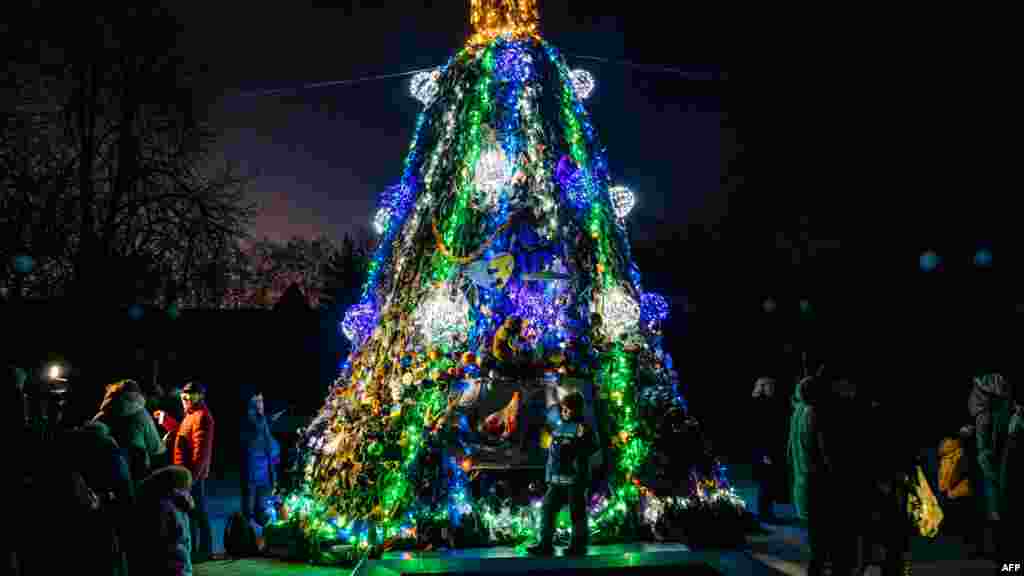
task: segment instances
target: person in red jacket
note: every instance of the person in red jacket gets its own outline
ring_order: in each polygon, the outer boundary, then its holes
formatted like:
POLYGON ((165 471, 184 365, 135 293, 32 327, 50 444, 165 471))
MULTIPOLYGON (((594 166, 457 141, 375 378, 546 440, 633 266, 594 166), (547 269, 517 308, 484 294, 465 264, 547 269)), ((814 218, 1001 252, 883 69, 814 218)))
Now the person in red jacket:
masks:
POLYGON ((172 464, 184 467, 190 471, 193 479, 191 493, 194 504, 191 523, 193 554, 192 563, 198 563, 209 559, 213 548, 212 533, 208 512, 205 480, 208 478, 212 459, 212 450, 214 439, 214 420, 205 402, 206 387, 201 383, 194 381, 186 384, 182 389, 181 396, 185 416, 178 428, 175 438, 172 464))

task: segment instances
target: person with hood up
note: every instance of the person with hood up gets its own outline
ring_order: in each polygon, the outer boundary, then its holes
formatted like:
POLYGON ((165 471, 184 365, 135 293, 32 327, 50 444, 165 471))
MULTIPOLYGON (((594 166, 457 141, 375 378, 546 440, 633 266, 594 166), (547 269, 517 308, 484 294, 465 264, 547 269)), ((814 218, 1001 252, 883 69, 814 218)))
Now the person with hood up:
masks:
POLYGON ((123 575, 127 573, 126 549, 132 544, 129 535, 130 515, 135 503, 135 490, 123 452, 105 424, 93 421, 63 436, 64 452, 70 458, 65 464, 70 472, 76 472, 84 486, 76 486, 95 495, 95 511, 88 511, 79 506, 70 506, 66 510, 76 510, 68 519, 77 526, 73 545, 76 549, 65 557, 77 567, 106 574, 123 575))
POLYGON ((1000 374, 987 374, 974 380, 974 385, 968 403, 969 413, 975 421, 975 436, 978 485, 978 498, 983 526, 977 535, 981 540, 979 553, 984 556, 990 536, 997 554, 1005 539, 1002 534, 1007 511, 1008 496, 1011 488, 1008 484, 1006 454, 1010 435, 1011 421, 1014 415, 1013 398, 1013 389, 1010 382, 1000 374))
POLYGON ((265 517, 265 501, 272 494, 277 482, 276 468, 280 455, 280 448, 270 431, 270 419, 266 416, 263 393, 259 388, 249 388, 242 396, 248 396, 246 405, 247 415, 242 425, 241 447, 243 448, 241 477, 242 513, 248 520, 263 525, 269 520, 265 517))
POLYGON ((139 533, 137 553, 133 564, 140 573, 145 565, 145 573, 160 576, 192 576, 191 552, 192 546, 192 534, 189 517, 194 507, 190 490, 193 480, 188 468, 173 465, 156 470, 140 484, 136 514, 139 533))
POLYGON ((154 458, 163 455, 166 451, 166 447, 162 441, 153 418, 146 410, 146 400, 138 383, 133 380, 122 380, 107 386, 105 396, 93 421, 104 423, 110 430, 113 437, 124 452, 128 461, 133 481, 137 484, 150 473, 154 458))
POLYGON ((826 541, 828 531, 825 507, 828 494, 827 481, 830 466, 821 417, 821 401, 824 394, 823 384, 817 377, 808 376, 799 381, 793 392, 787 455, 791 476, 792 499, 798 518, 807 524, 808 538, 812 556, 808 570, 808 575, 822 574, 829 545, 826 541))
POLYGON ((185 416, 177 430, 174 443, 173 464, 187 468, 192 476, 191 496, 195 504, 191 523, 193 550, 193 563, 204 562, 212 552, 213 539, 207 505, 206 482, 211 468, 215 426, 214 419, 205 402, 206 387, 201 383, 196 381, 188 382, 182 389, 181 396, 185 416))
POLYGON ((756 380, 752 394, 753 404, 753 415, 759 423, 758 427, 764 434, 755 439, 756 445, 754 451, 754 475, 758 485, 758 514, 760 521, 770 523, 777 521, 774 511, 774 503, 784 501, 786 471, 785 466, 786 428, 788 424, 787 406, 783 397, 778 393, 776 379, 763 377, 756 380))

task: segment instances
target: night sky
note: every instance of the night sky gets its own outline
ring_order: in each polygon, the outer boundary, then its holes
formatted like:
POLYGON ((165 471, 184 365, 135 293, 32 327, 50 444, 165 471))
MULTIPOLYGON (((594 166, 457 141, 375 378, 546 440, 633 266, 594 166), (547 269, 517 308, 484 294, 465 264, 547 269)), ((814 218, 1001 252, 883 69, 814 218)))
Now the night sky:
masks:
MULTIPOLYGON (((378 192, 398 179, 420 106, 408 93, 408 76, 264 96, 245 95, 306 84, 388 74, 441 65, 464 43, 469 2, 404 2, 379 2, 386 8, 348 7, 317 10, 290 4, 286 10, 263 10, 252 4, 182 2, 171 7, 182 26, 181 47, 190 57, 207 65, 211 122, 223 131, 222 155, 239 163, 243 173, 255 175, 251 193, 262 209, 253 233, 278 239, 324 233, 337 239, 358 226, 369 226, 378 192)), ((677 42, 667 51, 645 33, 651 14, 629 15, 619 6, 616 16, 603 16, 586 2, 545 2, 542 17, 544 36, 564 53, 671 68, 686 74, 571 57, 569 66, 589 69, 599 85, 587 104, 608 154, 613 177, 638 192, 637 222, 666 217, 680 224, 717 221, 726 213, 727 196, 721 189, 721 103, 713 83, 721 83, 721 65, 682 57, 685 45, 677 42)))

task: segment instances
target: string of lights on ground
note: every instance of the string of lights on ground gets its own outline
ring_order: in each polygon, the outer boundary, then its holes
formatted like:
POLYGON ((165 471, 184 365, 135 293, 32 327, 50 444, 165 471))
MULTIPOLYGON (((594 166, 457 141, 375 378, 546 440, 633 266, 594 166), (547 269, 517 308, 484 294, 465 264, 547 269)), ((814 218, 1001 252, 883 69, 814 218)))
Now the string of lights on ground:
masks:
MULTIPOLYGON (((636 199, 627 187, 612 184, 606 158, 583 102, 596 87, 591 74, 569 69, 559 51, 539 37, 535 1, 473 0, 471 18, 475 33, 444 67, 412 77, 411 93, 423 106, 399 182, 382 193, 373 222, 380 239, 359 302, 347 311, 340 327, 353 347, 320 413, 302 434, 299 486, 287 498, 271 531, 302 539, 307 550, 323 550, 325 544, 416 546, 434 529, 460 530, 464 541, 482 545, 526 543, 539 528, 539 494, 526 501, 473 498, 469 486, 480 475, 481 446, 513 436, 525 418, 519 391, 503 409, 472 425, 469 419, 480 399, 504 386, 594 381, 613 463, 590 503, 589 525, 593 542, 633 538, 641 527, 743 516, 743 502, 729 487, 724 468, 712 459, 692 467, 689 483, 659 482, 666 470, 651 458, 673 444, 665 430, 682 430, 686 408, 670 358, 661 347, 660 323, 668 317, 668 301, 642 289, 640 273, 630 256, 625 226, 636 199)), ((558 524, 560 538, 570 531, 564 513, 558 524)))

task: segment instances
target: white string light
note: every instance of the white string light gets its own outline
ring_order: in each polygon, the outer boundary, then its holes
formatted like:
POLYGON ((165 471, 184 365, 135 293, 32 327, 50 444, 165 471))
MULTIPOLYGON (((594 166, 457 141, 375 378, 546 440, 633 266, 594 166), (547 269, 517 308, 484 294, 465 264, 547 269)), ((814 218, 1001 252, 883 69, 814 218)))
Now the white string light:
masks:
POLYGON ((433 344, 443 344, 450 345, 458 336, 468 332, 469 304, 462 292, 446 282, 436 287, 433 291, 417 308, 414 314, 413 319, 423 337, 433 344))
POLYGON ((600 302, 600 311, 603 319, 604 329, 609 338, 616 340, 625 334, 636 331, 639 325, 640 317, 640 308, 638 303, 626 293, 622 286, 616 286, 604 293, 600 302))

